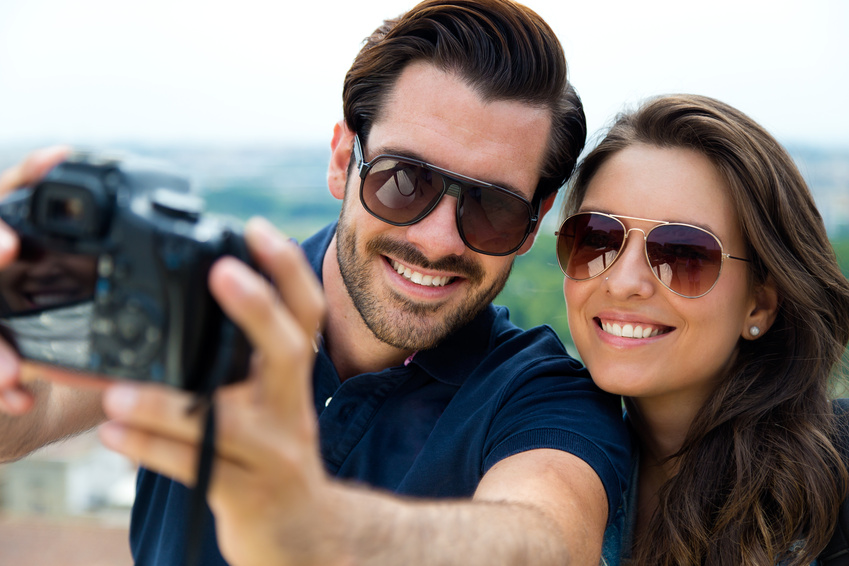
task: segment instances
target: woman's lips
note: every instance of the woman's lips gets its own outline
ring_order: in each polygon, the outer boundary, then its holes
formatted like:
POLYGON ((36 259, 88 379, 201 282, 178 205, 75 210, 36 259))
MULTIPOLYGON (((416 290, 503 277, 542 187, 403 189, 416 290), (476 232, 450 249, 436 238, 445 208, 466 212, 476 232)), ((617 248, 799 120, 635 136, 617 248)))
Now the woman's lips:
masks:
POLYGON ((622 320, 596 318, 595 320, 599 326, 604 332, 613 336, 636 339, 641 339, 650 338, 671 332, 675 328, 668 326, 645 322, 626 321, 622 320))

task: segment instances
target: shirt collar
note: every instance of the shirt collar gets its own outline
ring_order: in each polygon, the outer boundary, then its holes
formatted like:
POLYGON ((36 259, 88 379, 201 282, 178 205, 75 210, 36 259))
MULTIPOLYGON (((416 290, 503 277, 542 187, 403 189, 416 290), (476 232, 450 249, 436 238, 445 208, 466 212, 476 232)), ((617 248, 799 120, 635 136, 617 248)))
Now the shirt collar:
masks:
POLYGON ((484 359, 489 351, 494 322, 500 313, 492 304, 488 304, 471 322, 448 336, 439 345, 432 349, 418 352, 413 359, 411 365, 417 365, 437 380, 450 385, 461 386, 465 381, 466 377, 472 373, 484 359))

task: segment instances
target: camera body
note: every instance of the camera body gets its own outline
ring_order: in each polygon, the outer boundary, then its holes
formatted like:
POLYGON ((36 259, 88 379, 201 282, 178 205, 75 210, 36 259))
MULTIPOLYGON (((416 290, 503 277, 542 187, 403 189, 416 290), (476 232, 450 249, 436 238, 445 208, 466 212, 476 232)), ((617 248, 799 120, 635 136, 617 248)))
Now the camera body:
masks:
POLYGON ((0 204, 0 218, 18 232, 21 239, 20 271, 29 273, 3 288, 5 313, 0 316, 0 324, 25 358, 113 377, 165 383, 186 390, 200 392, 246 377, 251 350, 242 332, 226 317, 209 292, 207 280, 211 265, 222 255, 233 255, 249 263, 247 248, 236 225, 202 213, 203 199, 192 193, 188 179, 158 163, 136 158, 112 158, 90 153, 75 153, 53 169, 34 188, 15 191, 0 204), (62 349, 41 344, 26 348, 15 332, 14 318, 25 315, 46 324, 65 324, 66 317, 50 316, 70 302, 92 302, 86 320, 73 322, 84 338, 83 355, 62 355, 62 349), (81 258, 89 266, 74 274, 57 267, 66 258, 81 258))

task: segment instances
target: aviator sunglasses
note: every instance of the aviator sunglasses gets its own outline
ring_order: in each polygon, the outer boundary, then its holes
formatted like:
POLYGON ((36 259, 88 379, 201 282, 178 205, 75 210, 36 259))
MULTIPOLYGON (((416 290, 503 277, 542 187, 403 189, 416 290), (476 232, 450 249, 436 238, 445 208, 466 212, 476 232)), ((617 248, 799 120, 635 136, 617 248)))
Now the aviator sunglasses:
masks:
POLYGON ((518 250, 535 227, 538 220, 536 209, 528 200, 507 189, 457 174, 416 159, 393 155, 381 154, 366 163, 359 136, 355 135, 353 149, 361 180, 360 199, 367 212, 379 219, 394 226, 409 226, 420 221, 433 211, 445 194, 457 198, 456 224, 460 237, 469 249, 482 254, 496 256, 508 255, 518 250))
POLYGON ((674 293, 685 298, 698 298, 707 294, 715 285, 720 275, 724 258, 749 262, 750 260, 724 253, 721 242, 718 237, 706 230, 697 226, 594 212, 581 212, 568 217, 555 234, 558 263, 566 276, 572 280, 581 281, 589 280, 603 273, 612 266, 620 255, 631 232, 635 230, 643 233, 645 255, 652 273, 663 285, 674 293), (621 219, 649 222, 658 224, 647 231, 637 228, 627 229, 621 219))

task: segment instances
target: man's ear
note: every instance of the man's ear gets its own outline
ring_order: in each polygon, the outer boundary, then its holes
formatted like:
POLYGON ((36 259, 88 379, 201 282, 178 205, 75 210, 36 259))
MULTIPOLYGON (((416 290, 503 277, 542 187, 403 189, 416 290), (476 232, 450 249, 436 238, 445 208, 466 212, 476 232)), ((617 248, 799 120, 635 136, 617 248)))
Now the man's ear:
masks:
POLYGON ((531 248, 542 223, 542 221, 545 216, 551 209, 556 199, 557 193, 554 193, 547 197, 540 203, 539 217, 533 232, 529 235, 527 239, 520 249, 517 251, 517 255, 522 255, 528 252, 531 248))
POLYGON ((746 316, 741 334, 744 339, 753 340, 764 335, 774 322, 777 315, 780 304, 780 299, 773 280, 771 276, 768 276, 766 282, 755 287, 749 314, 746 316))
POLYGON ((334 125, 333 136, 331 142, 331 156, 328 168, 327 177, 328 186, 332 195, 336 198, 341 200, 344 199, 353 144, 354 134, 347 126, 343 119, 334 125))

